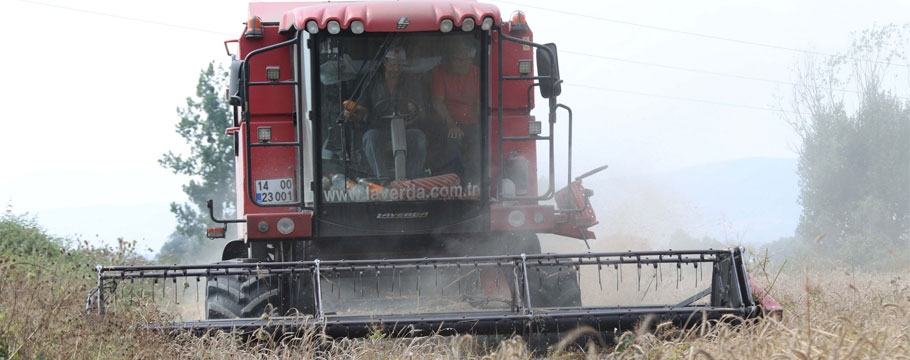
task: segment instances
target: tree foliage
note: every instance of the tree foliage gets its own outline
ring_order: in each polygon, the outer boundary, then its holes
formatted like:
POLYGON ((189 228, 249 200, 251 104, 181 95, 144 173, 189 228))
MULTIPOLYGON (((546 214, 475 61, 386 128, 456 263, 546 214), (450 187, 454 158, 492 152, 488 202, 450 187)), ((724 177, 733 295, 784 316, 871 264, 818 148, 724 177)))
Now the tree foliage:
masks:
POLYGON ((799 72, 800 85, 795 88, 794 110, 798 115, 788 120, 800 137, 798 173, 800 180, 800 199, 803 209, 796 235, 805 240, 815 240, 834 260, 847 260, 854 264, 882 265, 909 262, 910 246, 910 101, 908 97, 908 50, 910 46, 910 24, 901 27, 893 25, 872 28, 857 34, 848 52, 821 63, 810 63, 799 72))
POLYGON ((220 216, 233 216, 235 194, 234 157, 231 137, 223 135, 225 130, 233 124, 229 106, 224 96, 229 74, 224 67, 211 62, 200 74, 196 88, 195 97, 187 97, 186 106, 176 109, 180 119, 175 131, 189 143, 189 153, 185 155, 170 151, 159 160, 160 165, 171 170, 176 174, 186 175, 190 177, 190 182, 182 187, 188 198, 188 202, 179 204, 175 202, 170 204, 170 209, 177 219, 177 227, 158 254, 160 262, 179 262, 188 259, 208 244, 205 235, 206 225, 210 222, 206 205, 207 200, 214 199, 215 209, 223 209, 220 216))
POLYGON ((0 255, 19 255, 40 254, 45 257, 46 254, 57 253, 65 249, 66 245, 62 239, 57 238, 47 235, 45 231, 37 222, 34 217, 29 217, 28 214, 17 214, 13 213, 11 205, 7 205, 6 209, 0 217, 0 255))

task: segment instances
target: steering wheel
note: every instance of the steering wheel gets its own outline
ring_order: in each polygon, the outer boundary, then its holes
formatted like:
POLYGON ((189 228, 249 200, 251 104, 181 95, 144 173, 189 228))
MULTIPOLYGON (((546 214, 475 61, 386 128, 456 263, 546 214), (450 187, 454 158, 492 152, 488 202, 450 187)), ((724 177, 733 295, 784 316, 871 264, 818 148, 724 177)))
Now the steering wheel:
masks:
POLYGON ((380 111, 383 113, 388 113, 388 115, 379 116, 379 119, 386 120, 390 120, 394 118, 402 118, 407 126, 413 125, 419 116, 421 108, 417 101, 409 97, 399 97, 397 98, 387 98, 379 101, 373 106, 374 111, 380 111))

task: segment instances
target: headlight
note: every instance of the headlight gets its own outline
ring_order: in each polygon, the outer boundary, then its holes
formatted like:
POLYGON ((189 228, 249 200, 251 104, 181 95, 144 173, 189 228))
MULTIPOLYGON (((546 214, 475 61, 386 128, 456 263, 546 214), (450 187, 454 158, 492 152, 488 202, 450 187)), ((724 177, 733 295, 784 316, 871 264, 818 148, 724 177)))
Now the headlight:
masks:
POLYGON ((277 224, 277 228, 278 232, 284 235, 287 235, 293 232, 295 228, 294 221, 289 218, 281 218, 277 224))
POLYGON ((521 227, 525 224, 526 218, 525 220, 525 215, 522 211, 518 210, 514 210, 509 213, 508 222, 511 226, 516 228, 521 227))

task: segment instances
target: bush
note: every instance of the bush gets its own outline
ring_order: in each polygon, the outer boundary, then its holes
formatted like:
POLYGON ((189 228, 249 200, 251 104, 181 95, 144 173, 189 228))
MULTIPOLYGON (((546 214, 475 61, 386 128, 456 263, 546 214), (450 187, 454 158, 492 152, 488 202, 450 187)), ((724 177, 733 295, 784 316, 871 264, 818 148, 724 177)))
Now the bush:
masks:
POLYGON ((21 256, 54 253, 60 253, 64 248, 64 240, 49 236, 45 232, 37 223, 35 219, 25 214, 16 215, 9 206, 0 219, 0 254, 21 256))

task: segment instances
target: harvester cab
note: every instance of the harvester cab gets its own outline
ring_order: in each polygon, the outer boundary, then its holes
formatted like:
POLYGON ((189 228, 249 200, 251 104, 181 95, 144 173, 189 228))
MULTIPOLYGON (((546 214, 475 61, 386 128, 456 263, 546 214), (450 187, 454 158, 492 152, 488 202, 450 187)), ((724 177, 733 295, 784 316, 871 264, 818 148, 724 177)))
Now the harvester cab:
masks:
POLYGON ((537 44, 523 12, 503 20, 496 6, 467 0, 419 1, 404 2, 252 3, 245 31, 235 43, 228 96, 234 112, 234 126, 225 131, 236 140, 237 218, 217 219, 210 201, 211 220, 221 225, 209 230, 209 237, 224 237, 229 226, 238 237, 224 248, 221 263, 200 265, 98 267, 98 287, 93 293, 91 307, 102 311, 118 293, 112 283, 194 278, 205 285, 204 319, 158 325, 186 329, 256 329, 264 326, 293 332, 305 325, 319 325, 331 336, 365 336, 378 329, 396 337, 433 333, 559 333, 585 324, 608 332, 632 327, 644 316, 656 315, 683 324, 730 314, 743 318, 761 315, 773 301, 762 304, 745 269, 741 249, 692 251, 562 254, 542 254, 537 234, 550 233, 583 240, 592 239, 597 220, 582 180, 606 167, 572 178, 570 154, 564 188, 556 191, 555 150, 560 139, 571 155, 572 112, 556 100, 562 91, 555 44, 537 44), (532 114, 537 93, 546 101, 547 119, 541 122, 532 114), (658 295, 660 283, 675 282, 675 291, 658 295))

